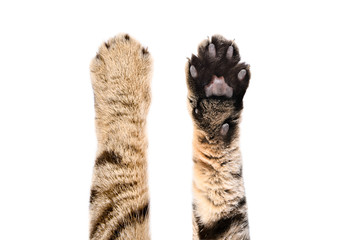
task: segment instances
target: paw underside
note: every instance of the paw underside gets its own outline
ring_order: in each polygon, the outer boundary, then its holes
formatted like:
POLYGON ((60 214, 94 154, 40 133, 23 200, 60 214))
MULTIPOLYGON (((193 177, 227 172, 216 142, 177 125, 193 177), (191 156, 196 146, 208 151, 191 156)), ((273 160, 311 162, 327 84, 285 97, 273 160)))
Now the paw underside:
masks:
POLYGON ((219 35, 215 35, 210 40, 206 40, 201 43, 198 49, 198 55, 192 55, 188 62, 188 66, 187 80, 189 91, 189 97, 190 101, 196 101, 206 98, 220 98, 233 100, 235 104, 240 104, 248 86, 250 77, 249 65, 240 62, 240 57, 238 49, 234 42, 226 39, 219 35))

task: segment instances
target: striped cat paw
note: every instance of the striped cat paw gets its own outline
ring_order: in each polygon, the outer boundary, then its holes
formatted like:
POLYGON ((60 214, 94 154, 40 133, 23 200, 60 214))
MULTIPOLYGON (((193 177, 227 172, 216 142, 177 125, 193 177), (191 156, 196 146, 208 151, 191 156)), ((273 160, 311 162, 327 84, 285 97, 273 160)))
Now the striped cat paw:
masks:
POLYGON ((147 109, 150 103, 151 98, 150 84, 152 64, 152 60, 148 51, 138 41, 126 34, 119 34, 101 45, 95 58, 91 61, 90 70, 95 99, 96 104, 101 107, 106 106, 115 109, 128 109, 131 111, 143 109, 147 109))
POLYGON ((98 146, 90 198, 90 240, 112 239, 117 240, 138 239, 149 240, 149 198, 147 180, 147 166, 146 151, 147 147, 146 120, 150 99, 150 86, 152 65, 151 56, 139 42, 126 34, 120 34, 101 45, 96 56, 92 61, 90 66, 95 102, 95 121, 98 146))
POLYGON ((219 35, 214 35, 211 40, 206 40, 201 43, 198 48, 198 56, 192 55, 187 64, 187 80, 189 91, 189 99, 196 102, 204 98, 215 98, 232 99, 235 105, 241 105, 244 96, 250 80, 250 72, 249 65, 243 63, 239 63, 240 59, 239 51, 234 42, 226 39, 219 35))

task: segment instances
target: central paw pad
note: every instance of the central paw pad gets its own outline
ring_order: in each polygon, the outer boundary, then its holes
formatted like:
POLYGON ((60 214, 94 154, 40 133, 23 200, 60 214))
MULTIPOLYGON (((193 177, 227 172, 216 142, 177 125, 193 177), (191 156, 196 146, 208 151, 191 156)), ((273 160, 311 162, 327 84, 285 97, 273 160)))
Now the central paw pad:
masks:
POLYGON ((229 98, 232 97, 233 93, 233 88, 229 86, 228 85, 225 81, 223 76, 218 78, 217 76, 214 76, 213 75, 212 80, 209 84, 205 86, 205 91, 206 97, 217 96, 224 96, 229 98))

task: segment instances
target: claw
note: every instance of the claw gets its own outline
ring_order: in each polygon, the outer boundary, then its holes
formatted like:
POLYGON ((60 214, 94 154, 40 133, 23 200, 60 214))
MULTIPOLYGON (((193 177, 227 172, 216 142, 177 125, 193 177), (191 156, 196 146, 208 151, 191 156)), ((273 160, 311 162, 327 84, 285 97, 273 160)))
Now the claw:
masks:
POLYGON ((229 47, 226 54, 227 59, 230 60, 233 56, 234 49, 233 46, 229 46, 229 47))
POLYGON ((246 69, 242 69, 238 74, 238 78, 240 81, 244 79, 246 75, 247 72, 246 69))
POLYGON ((215 57, 216 56, 216 52, 215 45, 212 43, 211 43, 208 48, 210 58, 211 57, 215 57))
POLYGON ((190 73, 193 78, 196 78, 198 75, 196 68, 192 65, 190 67, 190 73))

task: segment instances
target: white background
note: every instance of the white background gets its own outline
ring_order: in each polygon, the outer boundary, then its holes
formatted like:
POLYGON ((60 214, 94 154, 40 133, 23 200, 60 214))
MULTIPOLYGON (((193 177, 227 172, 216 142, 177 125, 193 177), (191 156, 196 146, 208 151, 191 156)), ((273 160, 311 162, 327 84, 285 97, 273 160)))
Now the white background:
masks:
POLYGON ((127 32, 148 47, 154 59, 153 96, 148 122, 149 142, 149 173, 152 204, 151 213, 153 239, 191 239, 191 150, 192 124, 186 108, 186 88, 184 74, 185 59, 196 51, 198 43, 208 36, 218 33, 237 41, 243 60, 251 65, 252 76, 251 84, 245 97, 245 106, 241 131, 241 139, 251 235, 253 240, 340 239, 351 239, 351 165, 350 140, 351 132, 350 93, 351 19, 348 1, 142 1, 1 1, 0 6, 0 123, 0 239, 88 239, 88 205, 92 172, 96 148, 93 101, 89 72, 89 63, 102 42, 120 32, 127 32))

